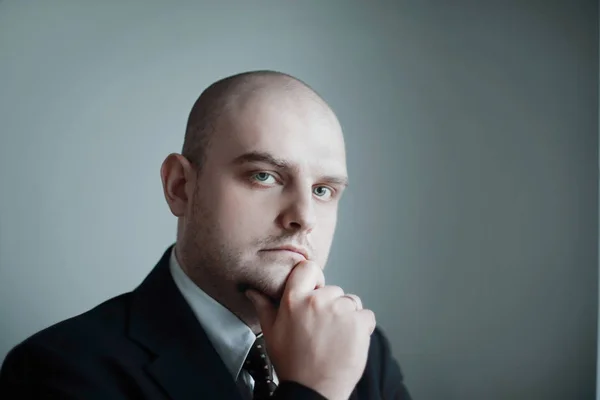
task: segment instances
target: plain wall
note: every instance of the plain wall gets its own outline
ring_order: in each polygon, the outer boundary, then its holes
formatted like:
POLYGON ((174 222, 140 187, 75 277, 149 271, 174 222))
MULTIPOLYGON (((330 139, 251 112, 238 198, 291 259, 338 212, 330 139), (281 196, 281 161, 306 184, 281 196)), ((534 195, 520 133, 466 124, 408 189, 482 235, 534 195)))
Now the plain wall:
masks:
POLYGON ((342 203, 337 234, 327 271, 327 280, 361 296, 389 337, 414 399, 592 399, 595 391, 598 302, 598 7, 595 1, 538 1, 300 2, 30 1, 0 1, 0 361, 11 347, 35 331, 83 311, 140 283, 175 237, 175 221, 164 201, 159 176, 160 163, 169 152, 180 150, 188 111, 203 88, 223 76, 251 69, 276 69, 296 75, 316 88, 336 110, 346 134, 351 186, 342 203))

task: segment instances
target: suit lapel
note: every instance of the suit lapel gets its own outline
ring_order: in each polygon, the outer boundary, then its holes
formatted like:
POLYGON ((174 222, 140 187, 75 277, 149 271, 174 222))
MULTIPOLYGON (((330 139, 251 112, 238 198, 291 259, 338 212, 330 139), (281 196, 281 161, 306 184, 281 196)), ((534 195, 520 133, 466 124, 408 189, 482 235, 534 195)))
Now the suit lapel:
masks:
POLYGON ((208 398, 231 399, 241 399, 236 384, 187 303, 180 293, 173 280, 169 268, 169 258, 172 246, 165 253, 157 265, 145 280, 133 293, 129 330, 130 337, 157 356, 145 369, 168 394, 171 399, 176 400, 208 398))
POLYGON ((176 400, 212 398, 225 399, 241 399, 235 383, 222 363, 219 357, 204 357, 212 360, 200 361, 191 360, 191 353, 184 353, 183 347, 175 346, 164 351, 147 369, 148 373, 165 389, 171 399, 176 400))

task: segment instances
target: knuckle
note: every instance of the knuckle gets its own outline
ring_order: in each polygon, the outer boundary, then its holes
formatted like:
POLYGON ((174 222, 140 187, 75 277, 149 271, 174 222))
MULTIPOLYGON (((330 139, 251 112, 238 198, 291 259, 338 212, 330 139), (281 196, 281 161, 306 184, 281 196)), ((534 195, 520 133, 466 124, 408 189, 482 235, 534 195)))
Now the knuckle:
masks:
POLYGON ((339 286, 333 285, 331 286, 327 286, 329 287, 331 291, 340 296, 343 296, 344 294, 344 290, 339 286))
POLYGON ((317 279, 317 281, 323 281, 324 277, 323 272, 320 266, 316 262, 312 261, 303 261, 294 269, 302 270, 304 274, 312 277, 317 279))
POLYGON ((320 269, 317 263, 313 261, 305 261, 304 263, 303 261, 303 266, 307 269, 315 271, 320 270, 320 269))
POLYGON ((359 296, 354 294, 345 294, 348 296, 352 298, 356 301, 362 303, 362 302, 359 296))
POLYGON ((355 320, 357 324, 363 327, 371 327, 375 326, 376 321, 375 319, 375 315, 373 311, 366 309, 364 309, 357 313, 357 317, 355 320))
POLYGON ((307 304, 311 309, 317 310, 321 309, 323 306, 323 301, 321 297, 315 294, 311 295, 306 298, 307 304))
POLYGON ((355 318, 351 318, 351 322, 352 328, 354 332, 360 332, 362 328, 363 330, 364 321, 362 318, 356 317, 355 318))
POLYGON ((376 326, 376 317, 374 312, 370 310, 365 310, 367 311, 368 319, 368 320, 370 324, 373 328, 376 326))
POLYGON ((290 312, 293 310, 294 306, 294 302, 293 302, 291 297, 289 296, 283 296, 280 301, 279 308, 285 310, 286 312, 290 312))
POLYGON ((343 306, 339 300, 337 301, 335 301, 332 306, 332 313, 337 316, 342 316, 349 313, 348 312, 347 309, 343 306))
POLYGON ((308 303, 311 309, 318 310, 318 311, 322 310, 326 308, 328 303, 326 296, 321 295, 321 293, 314 293, 308 297, 308 303))
POLYGON ((363 309, 364 314, 368 317, 369 320, 375 320, 375 315, 373 311, 369 309, 363 309))

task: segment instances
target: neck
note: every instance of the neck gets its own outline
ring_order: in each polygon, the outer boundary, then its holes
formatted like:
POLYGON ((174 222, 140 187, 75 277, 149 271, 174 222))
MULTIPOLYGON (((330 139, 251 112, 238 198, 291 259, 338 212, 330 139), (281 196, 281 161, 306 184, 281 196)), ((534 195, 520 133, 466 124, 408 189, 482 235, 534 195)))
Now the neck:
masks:
POLYGON ((190 263, 186 262, 185 252, 178 248, 177 245, 174 247, 175 257, 181 268, 184 272, 192 281, 197 286, 209 296, 222 305, 249 327, 257 336, 261 331, 259 320, 253 305, 249 299, 244 295, 246 294, 234 284, 221 277, 214 274, 201 267, 193 268, 189 268, 190 263))

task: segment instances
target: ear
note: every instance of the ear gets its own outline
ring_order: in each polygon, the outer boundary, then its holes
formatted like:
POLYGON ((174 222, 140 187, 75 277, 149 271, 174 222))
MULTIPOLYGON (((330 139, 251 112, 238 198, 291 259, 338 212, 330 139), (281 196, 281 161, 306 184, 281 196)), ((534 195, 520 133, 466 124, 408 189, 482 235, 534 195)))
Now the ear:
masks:
POLYGON ((181 154, 173 153, 168 155, 162 164, 160 172, 163 188, 164 195, 171 211, 176 217, 182 217, 184 216, 195 189, 196 181, 196 171, 192 164, 181 154))

